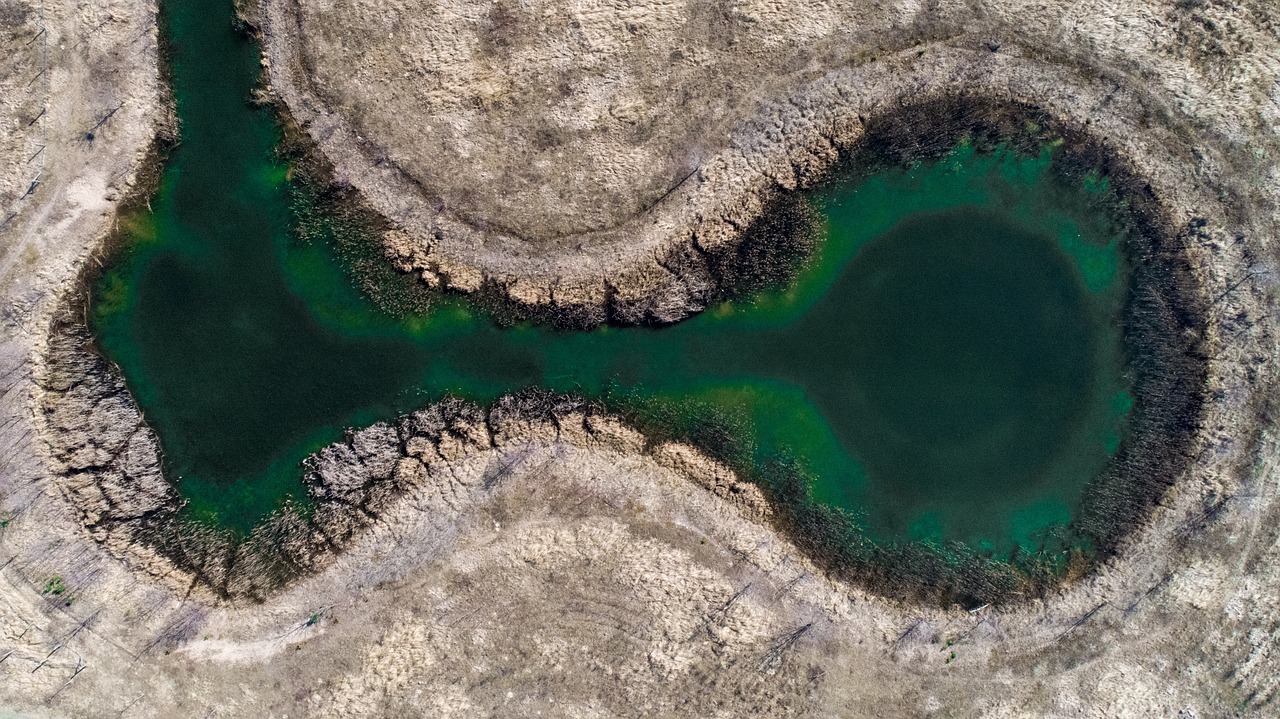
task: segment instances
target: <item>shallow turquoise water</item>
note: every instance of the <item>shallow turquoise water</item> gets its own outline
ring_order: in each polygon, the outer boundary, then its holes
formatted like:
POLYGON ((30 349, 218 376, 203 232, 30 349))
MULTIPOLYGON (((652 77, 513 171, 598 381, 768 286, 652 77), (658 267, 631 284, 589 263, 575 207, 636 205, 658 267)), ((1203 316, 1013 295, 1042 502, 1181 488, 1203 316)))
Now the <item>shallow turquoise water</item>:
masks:
POLYGON ((1069 525, 1087 481, 1100 473, 1121 442, 1131 404, 1120 321, 1127 283, 1122 247, 1102 207, 1102 179, 1065 184, 1053 173, 1054 147, 1030 157, 1005 149, 982 153, 963 143, 939 162, 845 175, 806 195, 825 219, 824 242, 793 286, 714 306, 698 317, 664 329, 607 327, 584 333, 529 326, 501 328, 461 299, 443 299, 428 314, 393 318, 356 290, 329 237, 299 239, 286 166, 272 154, 280 138, 269 114, 246 103, 259 72, 257 50, 233 30, 230 4, 171 0, 164 5, 182 133, 150 212, 125 218, 132 242, 95 288, 93 324, 103 350, 118 363, 164 449, 167 469, 199 518, 246 530, 301 488, 299 461, 349 428, 392 417, 452 393, 483 402, 522 388, 535 386, 599 397, 651 413, 671 409, 685 428, 711 414, 734 425, 748 454, 739 461, 758 468, 777 455, 793 456, 813 478, 812 499, 850 512, 874 539, 961 540, 1004 556, 1017 547, 1037 549, 1048 531, 1069 525))

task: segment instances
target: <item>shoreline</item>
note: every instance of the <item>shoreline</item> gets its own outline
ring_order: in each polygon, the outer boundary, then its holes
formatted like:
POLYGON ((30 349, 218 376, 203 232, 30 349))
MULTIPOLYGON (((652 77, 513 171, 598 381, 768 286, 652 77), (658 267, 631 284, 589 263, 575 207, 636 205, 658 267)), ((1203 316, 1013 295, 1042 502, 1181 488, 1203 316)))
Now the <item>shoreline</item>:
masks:
MULTIPOLYGON (((370 478, 354 496, 351 488, 336 492, 310 470, 303 472, 308 510, 286 503, 245 536, 183 517, 186 501, 162 475, 163 462, 154 433, 147 427, 116 369, 97 354, 90 336, 74 319, 87 311, 84 293, 69 297, 40 382, 44 390, 45 437, 50 437, 64 476, 65 494, 79 509, 90 534, 143 571, 189 591, 197 586, 212 598, 261 600, 269 593, 331 563, 333 556, 378 518, 367 506, 371 500, 383 508, 409 488, 400 480, 375 488, 370 478), (80 417, 109 416, 114 424, 84 429, 80 417)), ((1087 575, 1125 539, 1126 529, 1095 530, 1090 538, 1099 544, 1100 556, 1067 571, 1036 574, 1006 561, 985 559, 969 551, 869 545, 860 549, 829 537, 849 533, 838 516, 780 486, 771 492, 777 519, 771 527, 796 542, 831 575, 890 599, 948 603, 956 596, 973 606, 994 603, 1023 604, 1087 575)), ((930 159, 962 136, 972 136, 981 145, 1016 142, 1031 148, 1050 140, 1068 142, 1075 148, 1060 162, 1090 170, 1091 162, 1109 168, 1107 178, 1118 185, 1111 203, 1137 202, 1123 214, 1142 227, 1132 238, 1148 244, 1127 250, 1131 257, 1160 256, 1165 232, 1159 228, 1154 198, 1125 194, 1141 184, 1101 147, 1027 108, 1008 108, 972 98, 946 101, 941 107, 913 105, 887 117, 874 119, 866 141, 841 152, 841 163, 901 164, 930 159), (936 150, 920 150, 917 139, 922 133, 940 140, 936 150), (1033 121, 1040 129, 1035 137, 1007 136, 1033 121)), ((1179 477, 1178 457, 1195 436, 1170 443, 1164 428, 1138 432, 1136 444, 1161 449, 1123 449, 1086 495, 1086 506, 1104 507, 1075 521, 1102 527, 1140 526, 1168 483, 1160 480, 1140 489, 1139 473, 1179 477), (1111 510, 1097 494, 1103 490, 1121 510, 1111 510)), ((1194 349, 1195 339, 1181 348, 1162 346, 1164 335, 1197 337, 1194 287, 1178 288, 1191 280, 1170 280, 1169 289, 1155 289, 1160 306, 1188 312, 1192 323, 1180 331, 1174 319, 1157 314, 1153 326, 1139 333, 1167 367, 1194 349)), ((1186 394, 1191 409, 1173 409, 1172 420, 1188 428, 1187 412, 1198 413, 1194 377, 1200 371, 1189 365, 1177 371, 1159 373, 1170 388, 1190 380, 1190 389, 1159 391, 1148 400, 1169 404, 1186 394)), ((280 125, 285 128, 285 154, 299 158, 307 184, 322 181, 328 170, 296 134, 285 109, 276 105, 280 125)), ((536 392, 501 398, 493 408, 473 409, 486 418, 505 404, 526 402, 536 392)), ((1161 264, 1145 271, 1153 288, 1174 269, 1161 264)), ((341 197, 347 213, 369 214, 356 195, 341 197)), ((534 400, 528 421, 543 422, 551 415, 534 400)), ((593 407, 588 400, 565 396, 547 401, 593 407)), ((313 465, 340 445, 333 445, 306 459, 304 466, 313 465)), ((415 415, 451 406, 448 399, 420 409, 415 415)), ((348 443, 372 428, 348 428, 348 443)), ((754 482, 740 480, 759 494, 754 482)), ((1138 325, 1153 321, 1141 314, 1138 325)), ((743 260, 748 272, 757 266, 743 260)), ((404 446, 404 437, 389 444, 404 446)))
MULTIPOLYGON (((247 597, 260 599, 274 588, 323 566, 371 519, 363 509, 367 497, 353 503, 343 499, 344 509, 324 508, 323 499, 332 492, 321 482, 304 480, 309 499, 323 502, 308 519, 295 507, 285 506, 244 538, 236 538, 221 528, 205 526, 182 519, 183 499, 162 476, 158 445, 113 367, 74 352, 65 341, 43 376, 42 383, 53 390, 44 394, 44 413, 53 419, 60 413, 92 416, 104 398, 120 398, 113 414, 133 416, 135 420, 116 424, 142 429, 141 436, 129 429, 123 437, 111 436, 121 430, 102 426, 89 436, 77 436, 75 421, 45 426, 45 433, 58 455, 55 461, 66 468, 67 494, 80 511, 91 534, 111 548, 118 559, 133 555, 133 562, 152 576, 173 577, 191 575, 174 586, 201 587, 220 598, 247 597), (58 388, 66 384, 58 375, 69 370, 100 380, 101 395, 86 398, 59 394, 58 388), (102 454, 102 442, 118 448, 107 453, 112 458, 96 465, 77 458, 85 453, 102 454), (143 510, 126 499, 139 486, 143 510), (130 462, 137 466, 132 472, 123 467, 130 462)), ((1125 186, 1116 194, 1138 204, 1130 216, 1147 227, 1138 235, 1152 245, 1132 252, 1161 254, 1161 244, 1177 243, 1173 208, 1161 205, 1139 170, 1102 139, 1057 118, 1046 108, 999 104, 978 94, 950 95, 944 93, 876 115, 858 115, 859 130, 846 145, 825 134, 819 135, 821 147, 808 149, 806 157, 827 156, 827 163, 808 166, 809 178, 790 191, 774 185, 753 202, 760 212, 804 186, 812 186, 859 153, 889 152, 885 162, 909 162, 943 149, 920 148, 920 135, 957 137, 977 129, 989 142, 1008 141, 1026 125, 1051 124, 1050 134, 1062 137, 1074 148, 1071 157, 1110 168, 1107 176, 1125 186)), ((1149 509, 1187 470, 1152 471, 1143 452, 1130 477, 1113 477, 1114 468, 1125 464, 1127 449, 1109 464, 1108 473, 1090 484, 1121 488, 1109 493, 1116 505, 1136 507, 1120 514, 1118 526, 1130 529, 1100 533, 1102 555, 1089 572, 1128 542, 1128 536, 1150 519, 1149 509), (1173 482, 1160 481, 1132 496, 1142 472, 1173 475, 1173 482)), ((808 502, 785 502, 776 508, 786 520, 774 527, 785 532, 834 573, 850 581, 892 586, 898 583, 879 576, 884 564, 846 556, 824 536, 845 532, 808 502)), ((929 586, 926 579, 906 581, 910 591, 891 590, 890 598, 923 597, 941 588, 943 597, 972 595, 976 606, 1001 596, 1015 598, 1024 593, 1027 577, 1006 568, 1006 563, 973 560, 954 575, 967 576, 970 587, 987 586, 985 591, 969 591, 966 586, 945 582, 943 587, 929 586)), ((750 242, 757 220, 768 222, 768 215, 752 219, 737 235, 727 234, 713 251, 696 241, 672 252, 698 264, 702 303, 715 294, 710 274, 713 265, 733 266, 713 259, 746 255, 740 242, 750 242)), ((336 173, 322 147, 309 146, 291 114, 287 96, 271 108, 284 132, 285 152, 299 157, 310 183, 324 182, 336 173)), ((516 316, 561 317, 561 323, 571 324, 583 318, 583 309, 524 303, 493 283, 483 283, 472 292, 483 305, 506 305, 516 316)), ((1156 464, 1174 466, 1180 461, 1182 443, 1193 447, 1200 439, 1192 437, 1151 452, 1164 456, 1156 464)), ((946 562, 928 560, 929 554, 913 557, 911 576, 923 562, 922 577, 946 562)), ((361 194, 345 198, 358 213, 378 219, 361 194)), ((1046 585, 1035 585, 1033 597, 1053 590, 1057 581, 1079 579, 1076 570, 1046 585)), ((643 300, 695 311, 692 306, 673 303, 661 291, 643 300)), ((1181 354, 1196 353, 1195 342, 1208 342, 1208 327, 1190 331, 1201 338, 1182 348, 1181 354)), ((828 92, 843 79, 839 70, 815 84, 828 92)), ((1194 289, 1175 289, 1172 293, 1193 304, 1194 289)), ((83 379, 69 383, 75 390, 95 386, 96 382, 83 379)), ((783 136, 783 149, 804 141, 803 133, 797 140, 783 136)), ((278 98, 269 65, 263 77, 278 98)), ((80 331, 69 325, 67 338, 73 345, 80 331)), ((303 462, 305 467, 330 451, 329 447, 303 462)), ((1115 523, 1117 518, 1103 512, 1100 525, 1115 523)), ((1086 507, 1103 500, 1086 493, 1086 507)), ((252 34, 254 18, 240 17, 252 34)), ((605 305, 599 308, 607 319, 616 315, 605 305)), ((350 428, 349 437, 370 429, 350 428)), ((66 316, 76 314, 74 297, 66 316)), ((801 95, 823 91, 810 86, 801 95)), ((838 105, 827 111, 838 114, 844 109, 838 105)), ((661 319, 651 314, 642 316, 647 321, 661 319)), ((402 273, 407 269, 402 263, 393 262, 402 273)), ((794 102, 784 107, 813 106, 794 102)), ((663 264, 668 268, 681 266, 676 262, 663 264)), ((1173 315, 1183 311, 1175 303, 1173 315)), ((1165 307, 1168 298, 1156 302, 1165 307)))
MULTIPOLYGON (((598 706, 679 709, 653 697, 716 696, 690 667, 715 668, 715 656, 731 658, 725 693, 778 711, 916 714, 945 708, 1006 717, 1035 706, 1045 713, 1085 710, 1136 716, 1192 708, 1211 713, 1229 706, 1264 716, 1278 689, 1271 642, 1252 633, 1279 627, 1275 478, 1280 454, 1269 426, 1276 351, 1270 270, 1275 187, 1248 184, 1243 161, 1201 130, 1171 132, 1148 122, 1178 115, 1136 103, 1127 89, 1097 83, 1089 93, 1049 72, 1044 83, 1021 75, 1023 95, 1041 92, 1049 103, 1080 102, 1079 114, 1118 143, 1166 206, 1211 304, 1205 343, 1211 395, 1198 448, 1186 473, 1106 564, 1063 591, 1016 606, 969 612, 892 602, 831 581, 772 532, 723 499, 682 489, 687 469, 671 470, 627 447, 578 449, 553 441, 546 425, 513 425, 511 437, 534 439, 531 453, 490 496, 424 495, 439 487, 479 485, 513 458, 481 443, 466 451, 469 428, 449 442, 470 454, 442 486, 429 483, 388 510, 387 521, 362 534, 327 568, 258 603, 221 603, 189 591, 177 575, 145 580, 101 553, 79 525, 61 526, 71 515, 56 495, 26 506, 0 533, 6 551, 3 627, 35 627, 26 640, 2 635, 17 651, 0 670, 17 680, 0 693, 13 707, 42 714, 125 708, 153 716, 202 715, 209 705, 257 715, 281 705, 332 716, 372 716, 378 701, 411 701, 412 688, 384 678, 431 670, 442 687, 464 682, 431 710, 464 712, 504 706, 503 694, 487 695, 474 671, 454 668, 446 656, 414 650, 437 643, 469 661, 502 668, 500 643, 490 657, 474 637, 516 635, 544 625, 589 644, 600 628, 548 621, 583 610, 549 601, 544 588, 590 570, 540 545, 535 555, 512 548, 540 536, 553 536, 623 578, 635 570, 620 559, 633 550, 658 566, 682 578, 665 598, 646 597, 642 609, 605 602, 635 588, 621 579, 585 596, 604 627, 626 627, 641 615, 658 633, 586 654, 593 661, 614 662, 631 673, 599 681, 589 695, 598 706), (762 684, 759 657, 806 625, 777 666, 790 684, 762 684), (319 687, 314 695, 282 696, 278 683, 291 672, 304 672, 319 687), (440 598, 456 595, 505 610, 475 615, 440 598), (76 603, 42 593, 50 575, 66 578, 76 603), (697 661, 682 665, 682 641, 704 629, 717 638, 694 642, 697 661), (619 658, 648 652, 660 665, 631 667, 619 658), (1034 674, 1026 695, 1011 690, 1010 677, 1034 674), (548 502, 541 486, 565 486, 564 501, 548 502), (685 527, 687 534, 651 535, 653 525, 685 527), (460 511, 438 521, 425 510, 445 505, 460 511), (532 500, 503 505, 504 492, 526 492, 532 500), (606 556, 591 553, 612 540, 625 549, 606 556), (706 594, 680 595, 684 587, 713 586, 706 594), (47 652, 54 662, 30 671, 47 652), (1177 137, 1194 138, 1187 153, 1177 137)), ((30 479, 6 473, 4 500, 55 489, 42 457, 30 479)), ((535 640, 549 663, 596 677, 550 638, 535 640)), ((21 352, 44 356, 43 319, 21 352)), ((959 80, 991 85, 992 75, 970 65, 959 80)), ((952 66, 942 60, 932 67, 944 77, 952 66)), ((530 695, 521 706, 549 708, 530 695)), ((566 681, 547 668, 546 682, 566 681)), ((71 279, 45 278, 66 289, 71 279)))

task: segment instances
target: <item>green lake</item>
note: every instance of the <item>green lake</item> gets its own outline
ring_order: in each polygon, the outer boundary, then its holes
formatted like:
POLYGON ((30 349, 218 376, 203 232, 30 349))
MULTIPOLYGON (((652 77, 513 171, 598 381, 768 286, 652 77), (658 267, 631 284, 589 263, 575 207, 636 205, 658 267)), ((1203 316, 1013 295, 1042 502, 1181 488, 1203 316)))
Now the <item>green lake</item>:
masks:
POLYGON ((1129 283, 1122 238, 1101 208, 1105 181, 1093 176, 1071 185, 1053 173, 1054 146, 1030 154, 1001 147, 980 152, 964 142, 939 160, 841 175, 805 195, 824 218, 823 239, 792 285, 725 302, 673 327, 569 331, 537 326, 503 327, 463 299, 442 297, 426 313, 392 317, 361 292, 326 234, 298 233, 298 192, 276 150, 282 138, 271 111, 248 103, 261 74, 257 47, 234 27, 231 2, 168 0, 162 4, 182 140, 170 154, 152 210, 122 217, 128 241, 94 287, 91 323, 104 353, 117 363, 162 445, 168 473, 200 519, 245 531, 301 489, 301 459, 345 432, 422 406, 450 393, 483 403, 522 388, 541 387, 638 407, 673 407, 695 420, 702 415, 730 418, 757 468, 778 456, 793 458, 812 478, 812 500, 844 509, 876 540, 958 540, 1000 556, 1041 547, 1052 532, 1069 526, 1088 482, 1102 472, 1123 440, 1132 402, 1121 321, 1129 283))

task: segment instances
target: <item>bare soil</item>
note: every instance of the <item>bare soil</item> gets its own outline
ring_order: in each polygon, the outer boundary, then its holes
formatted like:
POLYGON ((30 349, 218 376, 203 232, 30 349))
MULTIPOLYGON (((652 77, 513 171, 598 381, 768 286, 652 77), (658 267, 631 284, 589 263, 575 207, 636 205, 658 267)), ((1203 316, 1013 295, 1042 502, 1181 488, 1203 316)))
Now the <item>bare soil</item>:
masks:
POLYGON ((1265 4, 1214 2, 899 3, 872 10, 813 3, 614 7, 514 6, 473 18, 472 4, 267 3, 263 13, 273 85, 345 179, 396 224, 394 260, 430 281, 473 290, 488 282, 527 304, 630 304, 633 320, 670 321, 698 309, 699 253, 732 244, 774 193, 814 178, 864 126, 901 101, 968 93, 1029 103, 1098 138, 1149 182, 1176 246, 1199 276, 1210 312, 1204 340, 1211 395, 1189 467, 1111 562, 1044 599, 972 611, 895 603, 828 579, 767 524, 768 507, 724 469, 684 445, 655 446, 608 418, 459 425, 425 438, 416 457, 397 433, 371 427, 316 456, 323 487, 375 491, 386 449, 405 482, 362 517, 340 552, 262 601, 221 600, 188 573, 124 535, 94 531, 78 488, 121 493, 111 510, 148 499, 133 480, 153 476, 141 416, 103 367, 89 380, 59 381, 48 350, 66 294, 111 229, 115 204, 140 177, 147 151, 167 117, 157 70, 154 7, 128 0, 90 6, 0 0, 2 57, 0 203, 0 297, 0 708, 27 716, 226 717, 496 716, 1213 717, 1276 715, 1280 677, 1280 460, 1275 434, 1275 304, 1280 38, 1265 4), (691 92, 688 116, 671 109, 663 82, 691 92), (372 90, 365 100, 333 76, 343 67, 372 90), (539 98, 563 69, 570 91, 539 98), (652 123, 652 135, 621 130, 629 118, 652 123), (698 172, 680 178, 688 153, 698 156, 698 172), (374 162, 380 151, 406 159, 402 166, 374 162), (326 96, 297 84, 299 77, 325 84, 326 96), (608 91, 585 92, 598 77, 614 80, 608 91), (702 66, 660 71, 691 57, 702 66))
MULTIPOLYGON (((1191 147, 1274 143, 1257 110, 1268 104, 1275 74, 1274 22, 1263 4, 1131 2, 952 2, 916 3, 812 2, 498 3, 488 5, 418 0, 266 1, 261 17, 272 86, 334 164, 339 181, 354 184, 374 208, 398 226, 385 240, 395 264, 433 284, 471 291, 486 287, 526 305, 557 308, 601 321, 670 323, 704 307, 715 280, 706 256, 733 244, 777 192, 813 181, 863 131, 865 120, 896 105, 959 90, 1040 105, 1067 123, 1086 126, 1130 156, 1191 151, 1191 147), (1165 129, 1164 147, 1150 147, 1152 124, 1165 129)), ((1266 169, 1246 152, 1234 159, 1265 175, 1266 169)))

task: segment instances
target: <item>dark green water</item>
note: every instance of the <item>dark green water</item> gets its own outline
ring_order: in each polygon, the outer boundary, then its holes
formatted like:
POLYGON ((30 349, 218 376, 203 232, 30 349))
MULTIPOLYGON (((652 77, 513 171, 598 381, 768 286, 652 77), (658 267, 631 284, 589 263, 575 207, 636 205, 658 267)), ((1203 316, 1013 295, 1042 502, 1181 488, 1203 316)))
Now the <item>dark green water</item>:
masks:
POLYGON ((183 133, 149 212, 125 218, 131 242, 96 287, 92 321, 104 351, 119 364, 164 449, 168 471, 199 518, 246 530, 301 488, 299 461, 349 428, 388 418, 453 393, 482 402, 533 385, 682 412, 695 419, 707 411, 731 419, 749 443, 748 463, 761 466, 774 455, 793 456, 814 479, 812 499, 852 512, 872 538, 963 541, 1005 557, 1015 546, 1035 550, 1049 530, 1069 525, 1087 481, 1100 473, 1119 445, 1131 404, 1120 321, 1127 283, 1120 241, 1098 203, 1105 181, 1066 186, 1052 174, 1053 146, 1032 157, 1005 149, 980 153, 963 143, 940 161, 835 180, 807 197, 826 217, 825 240, 793 286, 722 304, 678 326, 569 332, 536 327, 501 328, 460 299, 441 300, 429 313, 394 319, 358 291, 325 237, 302 242, 293 232, 288 168, 272 154, 281 137, 269 113, 246 102, 259 74, 258 50, 233 29, 231 3, 168 0, 162 9, 173 52, 172 77, 183 133))

